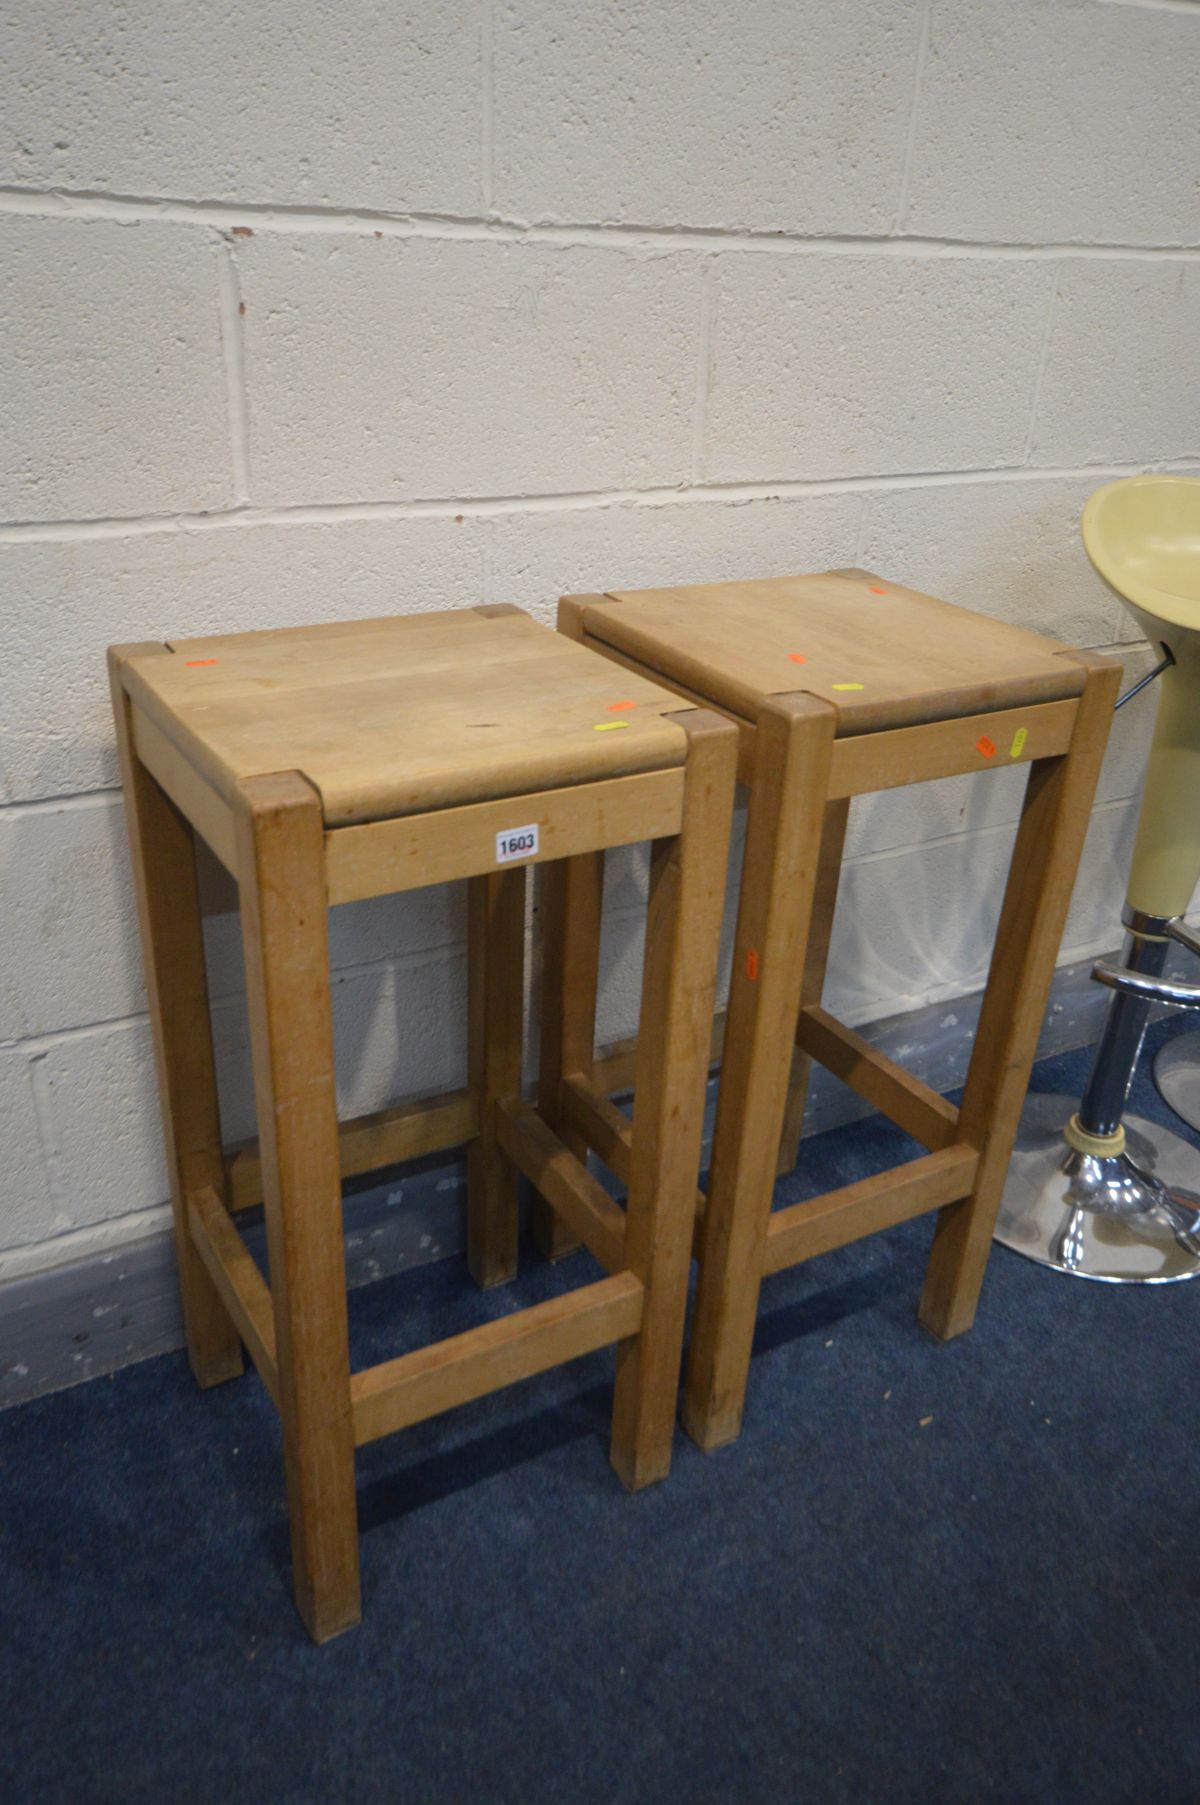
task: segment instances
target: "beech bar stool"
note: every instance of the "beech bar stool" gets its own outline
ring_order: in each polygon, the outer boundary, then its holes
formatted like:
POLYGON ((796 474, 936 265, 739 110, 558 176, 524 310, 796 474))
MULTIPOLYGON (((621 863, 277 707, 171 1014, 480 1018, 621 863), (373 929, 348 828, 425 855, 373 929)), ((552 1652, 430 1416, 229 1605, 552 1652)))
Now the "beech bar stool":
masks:
MULTIPOLYGON (((762 1277, 935 1208, 939 1214, 920 1312, 922 1322, 942 1339, 966 1331, 974 1317, 999 1201, 1121 675, 1116 663, 931 598, 857 569, 812 576, 564 598, 559 630, 640 675, 733 718, 739 729, 739 776, 749 791, 748 826, 708 1196, 699 1243, 700 1273, 684 1396, 684 1425, 705 1450, 732 1440, 739 1430, 762 1277), (1029 777, 962 1108, 956 1109, 819 1006, 850 798, 856 794, 1015 763, 1029 765, 1029 777), (777 1164, 794 1165, 809 1067, 815 1058, 930 1150, 916 1160, 792 1207, 770 1210, 777 1164)), ((570 1084, 575 1123, 605 1158, 627 1138, 600 1087, 612 1070, 570 1084)))
POLYGON ((326 1640, 360 1617, 354 1462, 356 1446, 610 1343, 618 1345, 611 1460, 631 1490, 664 1476, 670 1464, 736 751, 732 727, 503 607, 112 648, 110 664, 160 1086, 190 1364, 203 1387, 237 1375, 247 1348, 281 1414, 297 1605, 314 1639, 326 1640), (517 1172, 523 1172, 608 1271, 602 1280, 367 1370, 349 1370, 340 1177, 467 1142, 469 1266, 482 1285, 511 1278, 517 1259, 517 1172), (636 1123, 624 1213, 558 1136, 558 1106, 572 987, 596 976, 564 969, 562 919, 569 895, 562 864, 549 864, 539 1108, 521 1100, 526 866, 570 857, 600 864, 604 847, 652 841, 636 1123), (328 905, 463 878, 469 879, 469 1087, 341 1125, 337 1121, 326 924, 328 905), (239 882, 260 1143, 232 1156, 222 1151, 194 858, 198 833, 239 882), (270 1290, 234 1224, 237 1210, 265 1201, 270 1290))

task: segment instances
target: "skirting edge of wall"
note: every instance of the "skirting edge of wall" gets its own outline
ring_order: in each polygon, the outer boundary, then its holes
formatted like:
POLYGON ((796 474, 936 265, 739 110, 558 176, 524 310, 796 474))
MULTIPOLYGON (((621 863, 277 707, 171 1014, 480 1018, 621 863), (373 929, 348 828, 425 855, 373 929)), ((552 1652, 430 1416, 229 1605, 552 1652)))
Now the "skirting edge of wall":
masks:
MULTIPOLYGON (((160 1232, 0 1284, 0 1409, 11 1406, 183 1346, 170 1232, 160 1232)), ((407 1268, 462 1255, 466 1163, 459 1154, 426 1159, 382 1181, 376 1177, 347 1187, 344 1207, 347 1278, 351 1289, 407 1268)), ((879 1019, 859 1031, 938 1090, 948 1091, 963 1081, 983 992, 879 1019)), ((1039 1057, 1075 1049, 1097 1037, 1109 994, 1089 979, 1096 955, 1057 970, 1039 1046, 1039 1057)), ((816 1069, 805 1124, 805 1137, 865 1116, 869 1108, 828 1073, 816 1069)), ((265 1259, 263 1228, 251 1217, 244 1233, 256 1257, 265 1259)), ((710 1083, 708 1133, 716 1081, 710 1083)))

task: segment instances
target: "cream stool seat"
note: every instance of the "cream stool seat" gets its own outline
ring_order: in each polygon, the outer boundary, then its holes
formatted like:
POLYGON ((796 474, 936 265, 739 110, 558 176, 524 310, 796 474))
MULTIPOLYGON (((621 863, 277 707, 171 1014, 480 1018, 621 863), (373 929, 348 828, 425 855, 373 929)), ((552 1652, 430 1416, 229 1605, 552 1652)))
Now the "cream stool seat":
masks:
MULTIPOLYGON (((1163 659, 1158 710, 1123 915, 1129 935, 1123 968, 1099 965, 1093 974, 1117 991, 1079 1110, 1065 1097, 1032 1096, 1027 1103, 999 1220, 998 1237, 1015 1250, 1072 1274, 1118 1282, 1165 1282, 1200 1274, 1200 1154, 1180 1138, 1141 1118, 1125 1116, 1124 1107, 1153 1002, 1200 1007, 1200 986, 1169 983, 1160 977, 1172 940, 1200 954, 1200 941, 1182 922, 1200 877, 1200 479, 1148 475, 1105 485, 1088 500, 1081 525, 1085 548, 1095 569, 1122 599, 1163 659)), ((1200 1126, 1200 1036, 1188 1035, 1165 1048, 1155 1072, 1165 1099, 1193 1126, 1200 1126)))

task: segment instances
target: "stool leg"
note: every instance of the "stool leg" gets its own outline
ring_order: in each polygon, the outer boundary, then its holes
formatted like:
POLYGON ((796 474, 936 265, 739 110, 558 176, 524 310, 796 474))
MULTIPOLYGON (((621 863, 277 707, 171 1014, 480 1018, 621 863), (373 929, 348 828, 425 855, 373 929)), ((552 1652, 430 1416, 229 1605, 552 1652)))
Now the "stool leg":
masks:
POLYGON ((736 759, 736 733, 728 722, 707 711, 695 710, 675 716, 689 736, 683 819, 680 834, 652 845, 625 1243, 627 1265, 645 1287, 639 1334, 618 1345, 611 1452, 614 1467, 631 1491, 666 1476, 670 1463, 690 1260, 736 759))
POLYGON ((237 827, 244 947, 268 1244, 296 1604, 314 1640, 323 1641, 356 1623, 361 1616, 340 1177, 327 938, 323 819, 319 795, 298 772, 248 779, 240 789, 237 827))
MULTIPOLYGON (((128 698, 120 678, 121 648, 113 648, 112 687, 129 838, 154 1045, 173 1216, 176 1259, 189 1360, 197 1382, 205 1388, 241 1374, 244 1358, 238 1334, 191 1240, 187 1224, 187 1195, 209 1185, 224 1200, 226 1188, 192 829, 141 764, 132 745, 128 698)), ((138 646, 139 653, 166 648, 138 646)))
POLYGON ((805 960, 806 940, 817 879, 836 716, 833 710, 807 695, 773 697, 760 713, 712 1160, 683 1405, 684 1427, 706 1452, 735 1438, 740 1429, 805 960))
MULTIPOLYGON (((848 797, 826 804, 817 879, 810 922, 800 998, 800 1007, 821 1002, 835 913, 849 809, 848 797)), ((779 1174, 791 1173, 797 1162, 806 1101, 813 1060, 799 1048, 794 1050, 778 1165, 779 1174)))
POLYGON ((520 1096, 522 1077, 526 867, 520 866, 468 880, 469 1000, 469 1065, 471 1090, 478 1110, 479 1132, 468 1148, 467 1253, 470 1272, 480 1286, 489 1287, 511 1280, 516 1275, 518 1255, 518 1177, 499 1145, 494 1121, 497 1102, 520 1096))
MULTIPOLYGON (((591 852, 543 866, 541 899, 543 953, 538 1108, 544 1120, 580 1160, 586 1161, 587 1148, 581 1137, 562 1126, 560 1116, 561 1082, 568 1075, 592 1076, 594 1053, 604 862, 604 852, 591 852)), ((559 1260, 579 1247, 578 1238, 538 1194, 533 1201, 533 1232, 544 1256, 559 1260)))
MULTIPOLYGON (((1120 673, 1097 663, 1090 665, 1067 754, 1032 764, 972 1057, 959 1114, 959 1137, 981 1153, 972 1195, 939 1212, 920 1309, 921 1322, 944 1340, 968 1330, 974 1319, 1020 1113, 1027 1086, 1106 742, 1120 673)), ((1077 662, 1088 662, 1086 653, 1074 653, 1077 662)))

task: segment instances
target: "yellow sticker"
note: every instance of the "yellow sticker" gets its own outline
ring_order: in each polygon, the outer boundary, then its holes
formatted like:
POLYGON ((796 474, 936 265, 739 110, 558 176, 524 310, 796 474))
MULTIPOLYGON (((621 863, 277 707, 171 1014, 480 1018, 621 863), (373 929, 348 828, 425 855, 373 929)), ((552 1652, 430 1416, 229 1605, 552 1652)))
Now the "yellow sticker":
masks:
POLYGON ((607 722, 594 724, 594 731, 611 731, 626 729, 630 724, 625 721, 611 721, 607 722))
POLYGON ((861 691, 864 687, 863 683, 851 682, 846 682, 842 683, 836 683, 831 686, 836 691, 861 691))
POLYGON ((1028 736, 1028 730, 1023 727, 1016 730, 1010 749, 1010 756, 1014 758, 1019 757, 1026 743, 1028 736))

